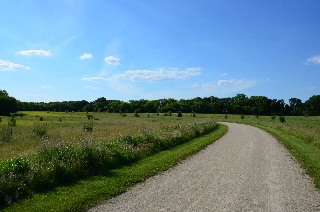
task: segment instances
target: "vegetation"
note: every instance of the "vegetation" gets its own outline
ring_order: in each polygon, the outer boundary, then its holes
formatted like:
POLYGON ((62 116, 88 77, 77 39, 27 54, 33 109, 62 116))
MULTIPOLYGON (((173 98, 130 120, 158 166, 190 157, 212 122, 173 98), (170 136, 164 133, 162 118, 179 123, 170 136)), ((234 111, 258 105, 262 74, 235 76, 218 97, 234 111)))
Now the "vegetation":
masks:
POLYGON ((108 100, 103 97, 91 102, 88 102, 84 100, 80 101, 51 102, 47 103, 22 102, 18 102, 17 105, 19 111, 73 111, 103 112, 120 113, 135 113, 139 116, 138 111, 141 113, 166 113, 169 117, 171 112, 176 113, 180 111, 183 113, 189 113, 224 114, 265 115, 293 115, 297 116, 302 115, 307 115, 311 116, 316 115, 320 115, 320 95, 311 96, 304 104, 299 98, 293 98, 289 99, 289 104, 285 104, 284 100, 270 99, 264 96, 254 96, 248 97, 243 94, 237 94, 235 97, 221 98, 214 97, 214 96, 202 98, 198 97, 186 100, 184 99, 176 100, 171 98, 167 99, 151 100, 130 100, 129 102, 125 102, 118 100, 108 100))
POLYGON ((12 140, 17 142, 4 142, 0 143, 2 151, 0 165, 0 205, 4 206, 19 199, 63 185, 91 176, 105 173, 110 170, 136 161, 163 150, 169 149, 195 138, 213 131, 217 126, 216 122, 207 117, 197 118, 190 117, 181 118, 158 116, 150 117, 150 114, 141 114, 140 118, 136 119, 134 114, 127 116, 124 121, 119 115, 105 113, 94 116, 94 120, 88 117, 86 113, 74 113, 63 116, 62 123, 56 119, 64 113, 31 112, 15 118, 17 125, 13 131, 12 140), (113 125, 124 124, 123 128, 117 131, 113 125), (86 124, 89 121, 92 125, 84 125, 82 132, 80 127, 83 120, 86 124), (112 130, 111 135, 106 136, 106 130, 112 130), (120 133, 124 134, 115 136, 114 133, 120 133), (47 122, 40 121, 39 116, 47 122), (67 131, 64 137, 62 130, 67 131), (146 127, 146 123, 150 123, 150 127, 146 127), (94 129, 93 125, 97 125, 94 129), (14 152, 10 154, 10 150, 14 152))
POLYGON ((3 209, 3 211, 25 212, 64 211, 84 211, 104 200, 108 199, 125 191, 132 185, 171 167, 173 165, 204 148, 222 136, 227 131, 227 127, 224 125, 218 125, 215 131, 204 136, 191 140, 191 141, 165 151, 153 155, 140 160, 133 164, 109 171, 106 175, 101 175, 88 178, 67 186, 63 186, 49 192, 39 194, 35 195, 30 198, 17 202, 3 209))
POLYGON ((9 96, 7 92, 4 90, 0 90, 0 116, 9 116, 11 112, 12 113, 13 113, 17 111, 17 100, 14 98, 9 96))

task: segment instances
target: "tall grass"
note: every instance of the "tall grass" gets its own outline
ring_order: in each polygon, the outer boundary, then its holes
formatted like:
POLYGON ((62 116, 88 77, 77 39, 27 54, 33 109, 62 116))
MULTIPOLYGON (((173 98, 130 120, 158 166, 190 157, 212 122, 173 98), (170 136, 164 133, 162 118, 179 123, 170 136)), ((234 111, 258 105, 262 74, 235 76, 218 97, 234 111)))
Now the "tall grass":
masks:
POLYGON ((215 129, 217 125, 214 121, 209 122, 163 127, 161 130, 153 131, 146 128, 135 136, 123 136, 117 139, 98 143, 84 142, 73 144, 67 142, 54 145, 44 145, 39 152, 39 153, 32 157, 20 157, 0 162, 0 206, 4 206, 24 197, 31 195, 38 192, 49 190, 57 186, 74 182, 80 179, 93 175, 104 173, 112 169, 131 163, 162 150, 170 148, 188 141, 201 135, 207 134, 215 129))

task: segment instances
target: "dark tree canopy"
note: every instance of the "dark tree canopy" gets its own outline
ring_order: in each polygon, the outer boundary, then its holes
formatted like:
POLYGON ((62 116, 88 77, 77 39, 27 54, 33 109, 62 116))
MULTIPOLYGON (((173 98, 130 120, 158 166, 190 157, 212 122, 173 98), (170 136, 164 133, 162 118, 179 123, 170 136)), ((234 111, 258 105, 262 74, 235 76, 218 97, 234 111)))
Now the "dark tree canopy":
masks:
POLYGON ((9 96, 6 90, 0 90, 0 115, 3 116, 7 116, 11 114, 9 113, 13 113, 17 111, 17 100, 14 98, 9 96))
POLYGON ((117 100, 108 100, 104 97, 100 97, 94 101, 90 102, 84 100, 80 101, 74 101, 52 102, 47 103, 41 102, 22 102, 10 97, 5 90, 0 90, 0 107, 1 111, 0 115, 8 115, 18 110, 21 111, 71 111, 103 112, 122 113, 133 113, 137 111, 140 113, 164 113, 171 112, 176 113, 180 111, 183 113, 202 113, 221 114, 225 113, 232 114, 257 115, 294 115, 298 116, 303 115, 320 115, 320 95, 315 95, 311 97, 304 104, 299 98, 293 98, 289 99, 289 104, 286 104, 283 99, 270 99, 264 96, 254 96, 248 97, 244 94, 238 94, 234 97, 222 98, 215 97, 213 96, 201 98, 202 97, 196 97, 192 99, 182 99, 178 100, 171 98, 166 99, 150 100, 140 99, 142 100, 131 100, 128 102, 117 100))

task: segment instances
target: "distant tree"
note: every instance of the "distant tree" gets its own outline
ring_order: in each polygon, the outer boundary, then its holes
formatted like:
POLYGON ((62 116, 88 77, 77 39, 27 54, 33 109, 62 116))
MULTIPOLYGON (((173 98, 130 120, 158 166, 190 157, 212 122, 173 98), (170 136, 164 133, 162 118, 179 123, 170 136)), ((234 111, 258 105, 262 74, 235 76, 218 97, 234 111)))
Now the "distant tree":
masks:
POLYGON ((12 113, 18 112, 17 111, 17 100, 14 98, 9 96, 6 90, 0 90, 0 115, 5 116, 9 116, 11 112, 12 113))
POLYGON ((303 115, 303 104, 301 100, 297 98, 290 98, 289 100, 290 110, 290 114, 293 115, 303 115))
POLYGON ((306 115, 309 115, 316 116, 320 115, 320 95, 315 95, 311 97, 305 102, 306 111, 306 115))

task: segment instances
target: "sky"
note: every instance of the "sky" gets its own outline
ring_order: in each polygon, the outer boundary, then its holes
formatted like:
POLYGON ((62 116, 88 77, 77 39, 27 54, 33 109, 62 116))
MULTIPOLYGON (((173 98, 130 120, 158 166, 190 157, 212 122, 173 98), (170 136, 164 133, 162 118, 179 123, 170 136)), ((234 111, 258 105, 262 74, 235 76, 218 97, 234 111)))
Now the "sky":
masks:
POLYGON ((246 0, 78 0, 2 0, 0 10, 0 89, 5 90, 12 96, 21 101, 30 102, 74 101, 81 100, 93 101, 101 97, 111 100, 120 100, 124 101, 145 99, 154 100, 165 98, 184 99, 215 96, 221 98, 232 97, 240 93, 249 96, 265 96, 271 99, 283 99, 286 103, 291 98, 299 98, 304 102, 314 95, 320 95, 320 0, 270 0, 266 1, 246 0))

